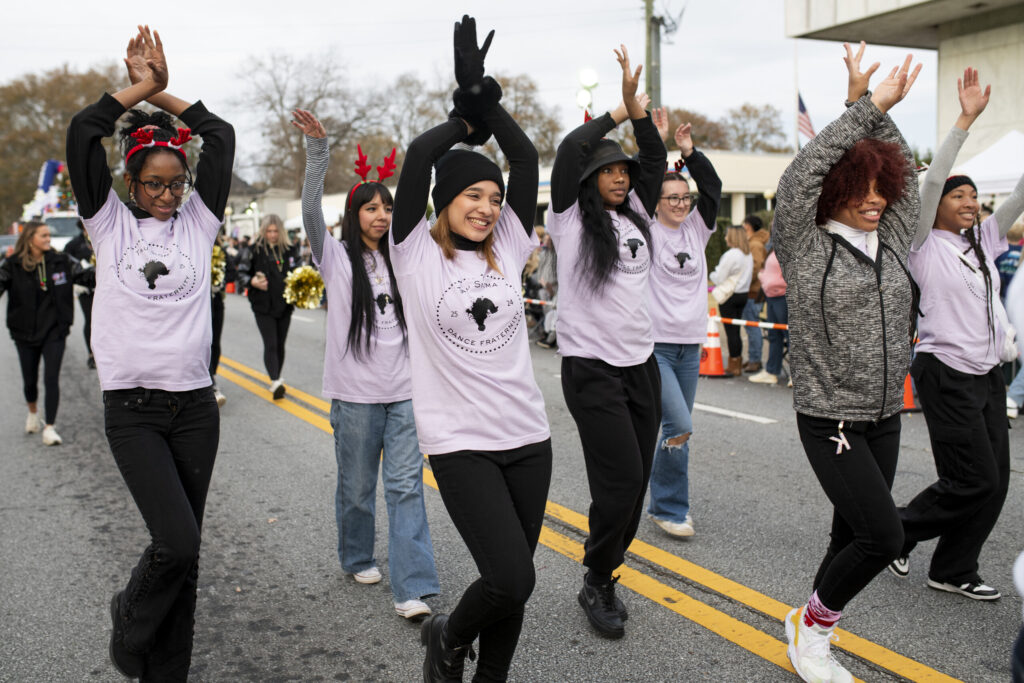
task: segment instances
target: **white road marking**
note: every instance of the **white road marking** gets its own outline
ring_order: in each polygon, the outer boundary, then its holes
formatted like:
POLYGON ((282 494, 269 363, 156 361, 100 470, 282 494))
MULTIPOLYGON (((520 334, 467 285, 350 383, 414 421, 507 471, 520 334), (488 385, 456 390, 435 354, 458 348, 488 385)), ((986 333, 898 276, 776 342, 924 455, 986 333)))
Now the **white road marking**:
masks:
POLYGON ((750 421, 761 424, 770 424, 777 423, 777 420, 756 415, 749 414, 700 403, 694 403, 695 409, 721 415, 750 421))

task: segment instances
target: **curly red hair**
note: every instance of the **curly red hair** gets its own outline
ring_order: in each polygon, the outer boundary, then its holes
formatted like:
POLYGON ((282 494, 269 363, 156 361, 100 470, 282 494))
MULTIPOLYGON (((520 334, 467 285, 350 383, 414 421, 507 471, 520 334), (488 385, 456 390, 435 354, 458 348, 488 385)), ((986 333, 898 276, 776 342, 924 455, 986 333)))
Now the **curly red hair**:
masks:
POLYGON ((817 225, 823 225, 843 207, 853 202, 857 203, 867 195, 871 179, 875 179, 878 193, 882 195, 888 204, 892 204, 904 195, 906 181, 909 165, 899 145, 872 138, 864 138, 854 144, 827 173, 823 181, 822 190, 818 200, 816 220, 817 225))

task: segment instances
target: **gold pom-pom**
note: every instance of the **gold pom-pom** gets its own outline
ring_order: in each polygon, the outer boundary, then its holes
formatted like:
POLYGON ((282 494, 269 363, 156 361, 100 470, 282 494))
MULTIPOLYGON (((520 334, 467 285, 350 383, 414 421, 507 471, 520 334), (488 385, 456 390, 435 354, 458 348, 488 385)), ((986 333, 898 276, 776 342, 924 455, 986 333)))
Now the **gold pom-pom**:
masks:
POLYGON ((226 269, 226 256, 224 251, 219 245, 214 244, 212 252, 211 263, 211 284, 213 288, 217 288, 224 282, 226 269))
POLYGON ((290 272, 285 278, 284 299, 288 303, 303 309, 315 309, 319 307, 325 288, 324 282, 319 272, 311 266, 305 265, 290 272))

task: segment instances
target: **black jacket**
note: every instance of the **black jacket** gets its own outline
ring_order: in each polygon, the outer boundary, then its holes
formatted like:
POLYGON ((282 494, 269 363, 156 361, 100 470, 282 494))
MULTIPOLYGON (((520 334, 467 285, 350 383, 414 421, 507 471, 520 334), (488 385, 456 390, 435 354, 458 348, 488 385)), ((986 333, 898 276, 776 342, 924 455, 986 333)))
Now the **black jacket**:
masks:
POLYGON ((84 269, 77 260, 66 254, 49 250, 44 252, 45 290, 40 287, 40 270, 25 271, 18 259, 12 257, 0 264, 0 295, 6 292, 8 296, 7 325, 14 340, 30 344, 42 342, 55 325, 59 334, 66 337, 73 322, 74 310, 73 283, 93 287, 96 278, 92 269, 84 269))
POLYGON ((302 265, 298 246, 294 245, 284 250, 279 264, 272 250, 261 244, 253 247, 238 265, 238 281, 241 287, 248 287, 248 298, 254 313, 279 317, 291 312, 293 305, 286 303, 283 296, 285 279, 288 273, 302 265), (250 286, 251 278, 258 272, 264 273, 268 281, 268 289, 264 291, 250 286))

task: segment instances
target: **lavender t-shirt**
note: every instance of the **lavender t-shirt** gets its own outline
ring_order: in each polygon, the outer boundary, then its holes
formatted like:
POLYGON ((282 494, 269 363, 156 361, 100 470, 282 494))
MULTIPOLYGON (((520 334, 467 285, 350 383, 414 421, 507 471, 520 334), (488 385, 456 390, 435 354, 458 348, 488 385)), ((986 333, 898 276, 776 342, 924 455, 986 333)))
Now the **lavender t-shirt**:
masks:
MULTIPOLYGON (((547 226, 558 255, 557 267, 559 287, 558 314, 556 328, 560 353, 564 356, 599 359, 613 366, 628 367, 644 363, 653 353, 652 321, 648 308, 648 280, 651 263, 651 249, 639 228, 629 219, 609 210, 619 246, 619 257, 602 292, 596 293, 585 278, 578 272, 580 240, 583 228, 579 203, 575 202, 562 213, 551 212, 547 226)), ((630 206, 642 216, 646 216, 646 210, 634 192, 629 193, 630 206)))
POLYGON ((550 435, 543 397, 534 378, 525 324, 520 275, 530 253, 540 244, 535 235, 530 239, 514 212, 506 207, 501 213, 495 229, 494 254, 501 272, 494 272, 475 251, 456 251, 454 259, 446 259, 430 235, 428 222, 423 218, 401 244, 391 246, 392 262, 402 295, 408 328, 412 378, 413 408, 421 451, 430 455, 463 450, 494 451, 511 449, 546 440, 550 435))
MULTIPOLYGON (((921 291, 921 317, 918 322, 919 341, 914 351, 932 353, 947 366, 968 374, 983 375, 1000 363, 999 354, 1005 334, 998 317, 994 315, 995 337, 990 336, 985 289, 974 251, 970 250, 963 256, 978 273, 973 273, 948 244, 962 254, 969 246, 965 236, 934 228, 922 245, 909 253, 908 266, 921 291)), ((1000 282, 994 258, 1008 249, 1007 239, 999 237, 997 220, 990 216, 980 225, 980 242, 992 280, 991 300, 993 307, 1002 307, 999 296, 1000 282)))
POLYGON ((376 308, 370 352, 360 360, 347 345, 351 314, 352 292, 352 265, 345 246, 326 233, 324 240, 322 257, 318 264, 325 282, 330 308, 328 313, 323 383, 323 393, 326 397, 354 403, 389 403, 411 399, 412 394, 409 356, 392 297, 390 278, 383 256, 375 251, 364 252, 364 258, 376 308))
POLYGON ((708 316, 706 247, 712 233, 697 210, 693 210, 675 230, 655 221, 651 226, 651 236, 654 253, 649 285, 649 307, 653 330, 653 338, 656 343, 691 344, 705 342, 708 316))
POLYGON ((113 390, 140 387, 170 391, 184 391, 210 386, 209 364, 212 335, 210 285, 212 248, 220 223, 196 192, 187 199, 173 218, 165 222, 152 217, 137 220, 112 190, 96 215, 83 220, 96 254, 96 286, 92 314, 91 342, 102 390, 113 390))

